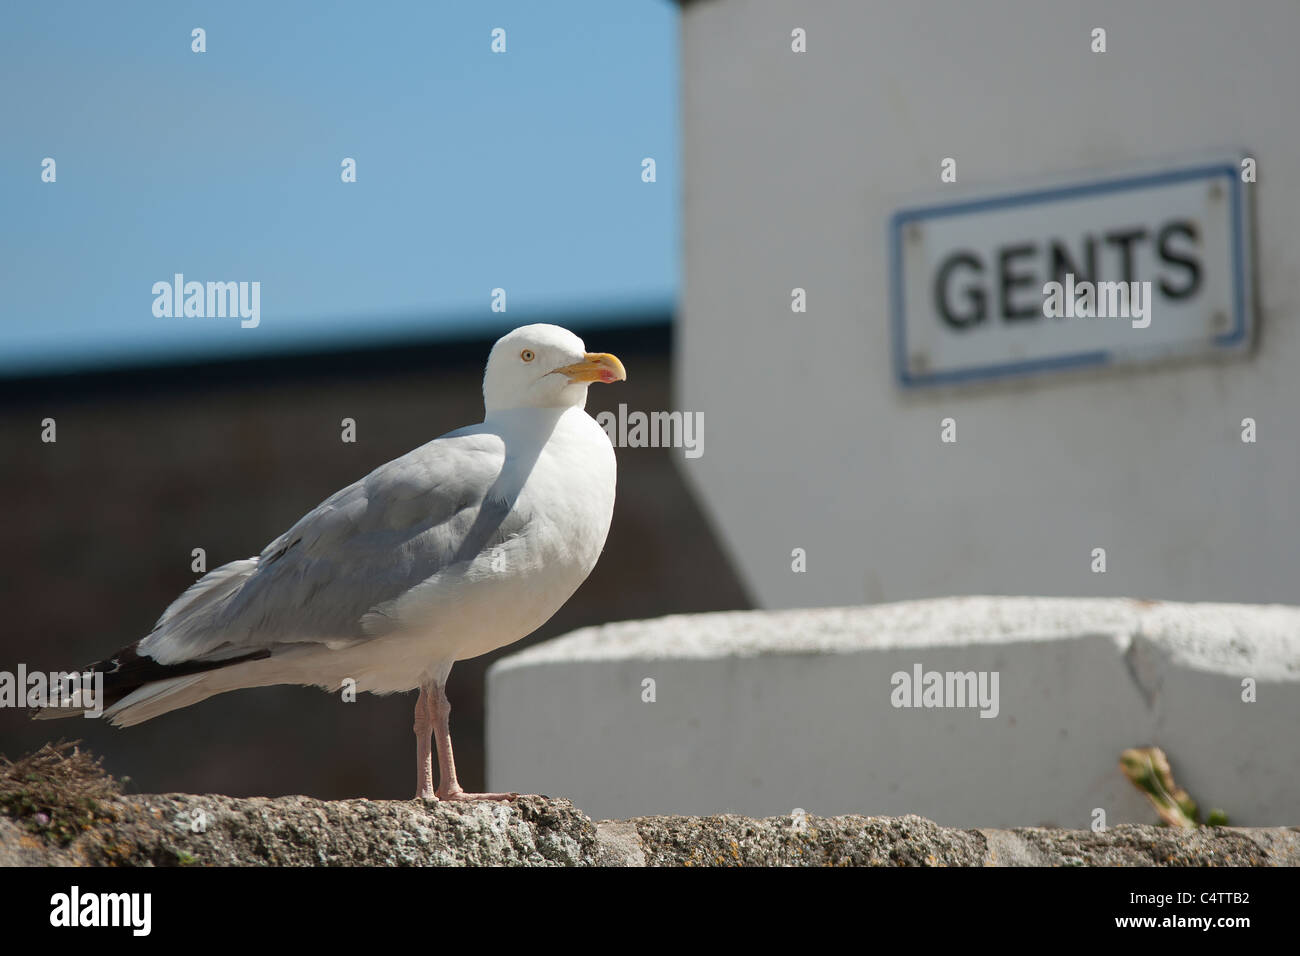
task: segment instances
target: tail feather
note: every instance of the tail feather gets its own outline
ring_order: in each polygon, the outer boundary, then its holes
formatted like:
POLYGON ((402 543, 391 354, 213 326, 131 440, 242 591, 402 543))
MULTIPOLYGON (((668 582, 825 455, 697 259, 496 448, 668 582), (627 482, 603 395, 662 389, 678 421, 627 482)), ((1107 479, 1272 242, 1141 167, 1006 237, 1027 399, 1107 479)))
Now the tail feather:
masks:
POLYGON ((197 581, 167 607, 148 636, 103 660, 97 661, 80 672, 92 674, 98 699, 83 700, 87 695, 79 690, 64 696, 59 705, 36 709, 32 716, 38 720, 76 716, 97 710, 118 726, 134 724, 209 696, 215 691, 200 691, 203 675, 230 666, 271 657, 271 650, 264 648, 246 652, 220 641, 220 629, 212 627, 212 618, 257 569, 260 559, 256 557, 224 564, 197 581), (217 642, 191 640, 195 630, 215 631, 217 642), (171 659, 172 663, 161 663, 156 656, 171 659))
POLYGON ((207 674, 195 674, 146 684, 106 709, 102 716, 115 726, 123 727, 132 726, 167 712, 203 700, 213 692, 200 686, 207 674))
MULTIPOLYGON (((123 649, 111 657, 93 664, 82 671, 102 676, 101 699, 95 702, 116 726, 127 726, 205 698, 209 693, 183 701, 167 700, 166 706, 161 706, 164 700, 192 687, 209 672, 244 662, 269 658, 272 651, 264 649, 224 659, 180 661, 172 664, 162 664, 150 657, 139 653, 136 644, 123 649)), ((52 719, 82 715, 90 709, 79 699, 76 706, 38 708, 32 715, 34 719, 52 719)))

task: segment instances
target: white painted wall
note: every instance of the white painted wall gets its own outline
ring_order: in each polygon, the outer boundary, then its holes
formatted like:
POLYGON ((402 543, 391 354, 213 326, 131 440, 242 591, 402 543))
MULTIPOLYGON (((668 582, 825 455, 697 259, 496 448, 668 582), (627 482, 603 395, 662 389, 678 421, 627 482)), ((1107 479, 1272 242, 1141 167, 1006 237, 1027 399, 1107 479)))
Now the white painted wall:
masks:
POLYGON ((493 665, 488 677, 488 788, 568 797, 595 819, 666 813, 776 815, 801 807, 813 814, 921 815, 950 826, 1001 827, 1048 824, 1087 829, 1100 807, 1108 824, 1156 821, 1156 813, 1118 769, 1119 754, 1128 747, 1160 746, 1170 758, 1176 782, 1208 809, 1223 808, 1234 825, 1291 825, 1300 819, 1300 669, 1293 654, 1299 608, 1143 603, 1118 599, 973 598, 916 601, 870 607, 685 615, 587 628, 524 650, 493 665), (981 717, 978 708, 895 708, 892 675, 922 671, 998 672, 996 716, 981 717), (1243 677, 1255 681, 1255 701, 1243 701, 1243 677), (646 680, 654 681, 654 701, 646 700, 646 680))
POLYGON ((678 406, 706 416, 704 457, 681 462, 756 602, 768 608, 858 603, 953 594, 1133 595, 1188 600, 1295 602, 1300 551, 1300 240, 1300 131, 1288 100, 1300 87, 1300 5, 1288 1, 1198 5, 1194 16, 1178 1, 1060 3, 939 0, 912 4, 712 0, 683 8, 684 285, 678 331, 678 406), (1257 159, 1258 348, 1250 358, 1161 368, 1087 373, 905 396, 892 377, 888 320, 886 226, 890 213, 920 196, 945 197, 937 177, 942 157, 956 157, 960 189, 1012 187, 1030 178, 1132 165, 1225 147, 1246 147, 1257 159), (1109 53, 1088 51, 1093 26, 1108 29, 1109 53), (940 418, 958 419, 958 443, 939 442, 940 418), (790 289, 808 289, 809 313, 791 314, 790 289), (1259 443, 1241 444, 1240 421, 1258 420, 1259 443), (807 548, 808 573, 791 573, 791 549, 807 548), (1094 546, 1108 549, 1108 573, 1089 570, 1094 546), (808 53, 790 52, 790 30, 807 29, 808 53))

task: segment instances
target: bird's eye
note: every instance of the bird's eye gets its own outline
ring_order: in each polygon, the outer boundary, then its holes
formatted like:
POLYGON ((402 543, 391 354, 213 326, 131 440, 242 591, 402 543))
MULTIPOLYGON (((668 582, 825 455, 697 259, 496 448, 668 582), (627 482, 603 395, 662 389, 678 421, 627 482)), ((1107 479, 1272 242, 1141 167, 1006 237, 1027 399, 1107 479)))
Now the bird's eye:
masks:
POLYGON ((520 354, 521 359, 525 362, 531 362, 535 358, 534 351, 527 349, 523 349, 520 354))

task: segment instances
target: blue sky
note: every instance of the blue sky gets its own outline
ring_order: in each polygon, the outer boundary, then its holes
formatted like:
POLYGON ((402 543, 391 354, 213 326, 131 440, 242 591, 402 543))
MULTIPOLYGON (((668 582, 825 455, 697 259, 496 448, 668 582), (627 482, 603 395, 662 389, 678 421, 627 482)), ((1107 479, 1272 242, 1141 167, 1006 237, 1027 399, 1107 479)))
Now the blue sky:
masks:
POLYGON ((669 0, 458 3, 8 3, 0 15, 0 130, 0 375, 222 355, 493 331, 542 318, 566 318, 577 328, 602 316, 647 314, 672 307, 678 282, 677 9, 669 0), (261 282, 261 325, 245 330, 235 318, 155 318, 152 285, 179 272, 188 280, 261 282), (490 312, 490 291, 505 288, 508 313, 490 312), (357 160, 357 183, 340 182, 342 158, 357 160), (191 52, 192 28, 206 29, 207 53, 191 52), (505 29, 507 53, 491 53, 491 31, 505 29), (45 156, 57 162, 57 183, 40 181, 45 156), (657 183, 642 182, 642 158, 655 158, 657 183))

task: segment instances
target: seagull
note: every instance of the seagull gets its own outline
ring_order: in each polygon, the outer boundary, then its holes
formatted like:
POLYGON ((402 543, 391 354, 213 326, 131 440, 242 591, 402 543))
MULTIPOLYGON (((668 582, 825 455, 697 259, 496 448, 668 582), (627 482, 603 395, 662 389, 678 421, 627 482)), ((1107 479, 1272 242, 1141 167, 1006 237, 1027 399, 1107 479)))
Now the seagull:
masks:
POLYGON ((282 683, 387 694, 418 689, 414 725, 417 747, 417 798, 451 801, 514 799, 514 793, 466 793, 457 781, 449 727, 450 704, 444 688, 453 664, 516 642, 543 625, 586 580, 604 547, 615 502, 616 462, 610 437, 585 410, 589 384, 625 381, 626 370, 614 354, 587 352, 580 337, 556 325, 534 324, 515 329, 495 342, 488 359, 483 385, 484 421, 448 433, 378 468, 322 502, 254 557, 228 563, 204 575, 168 607, 146 637, 85 669, 103 680, 98 702, 90 699, 96 676, 57 705, 39 710, 37 719, 101 712, 114 726, 131 726, 226 691, 282 683), (434 789, 432 742, 437 751, 440 784, 434 789))

